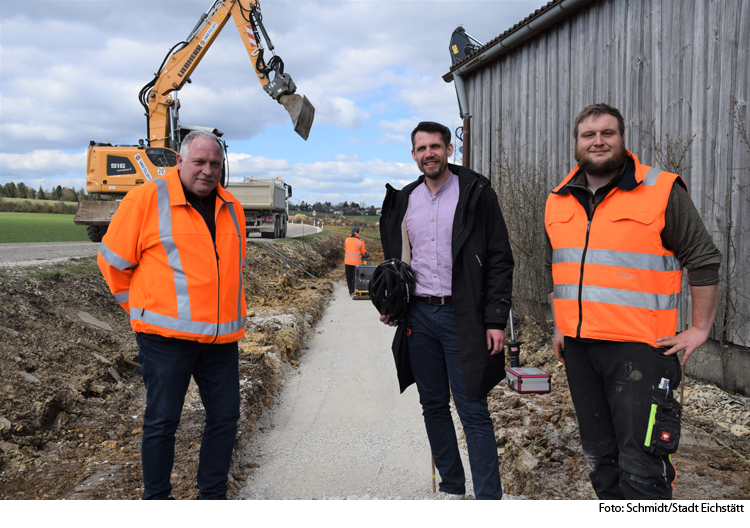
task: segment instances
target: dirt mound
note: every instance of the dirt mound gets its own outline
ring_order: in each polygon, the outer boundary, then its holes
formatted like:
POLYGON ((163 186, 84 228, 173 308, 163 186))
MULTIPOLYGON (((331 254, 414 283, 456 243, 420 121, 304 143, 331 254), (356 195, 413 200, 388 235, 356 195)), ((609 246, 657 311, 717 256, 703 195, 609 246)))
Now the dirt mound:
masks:
MULTIPOLYGON (((498 442, 501 473, 506 493, 533 499, 596 499, 588 478, 589 468, 582 451, 575 412, 569 393, 564 367, 555 359, 551 344, 551 336, 544 333, 531 320, 516 321, 516 340, 524 342, 521 348, 521 366, 539 368, 550 375, 552 390, 549 394, 519 394, 502 383, 491 391, 488 400, 498 442)), ((750 399, 730 395, 714 386, 686 378, 682 436, 679 450, 673 459, 678 475, 674 487, 674 498, 697 500, 720 499, 750 499, 750 436, 743 432, 750 423, 750 399)))
MULTIPOLYGON (((136 499, 141 496, 140 441, 145 395, 137 362, 137 347, 127 316, 110 295, 92 257, 59 265, 0 269, 0 497, 7 499, 136 499)), ((260 413, 273 402, 287 371, 296 367, 305 345, 332 293, 332 281, 344 281, 343 241, 348 233, 324 233, 301 240, 256 240, 249 244, 244 286, 248 305, 247 333, 240 343, 242 413, 230 478, 230 498, 258 464, 242 449, 254 432, 260 413)), ((540 368, 551 375, 553 391, 549 394, 521 395, 500 383, 487 398, 495 427, 503 483, 507 494, 536 499, 567 499, 594 498, 563 367, 553 357, 550 337, 529 321, 516 321, 516 338, 522 342, 521 366, 540 368)), ((695 380, 687 379, 681 446, 674 460, 678 471, 675 499, 750 499, 750 400, 695 380)), ((196 386, 190 385, 178 435, 173 476, 175 498, 195 498, 195 480, 204 414, 196 386)), ((374 229, 362 229, 375 264, 384 260, 374 229)))
MULTIPOLYGON (((91 257, 61 265, 5 270, 0 278, 0 491, 5 499, 62 498, 94 499, 99 498, 134 499, 141 497, 140 440, 145 394, 137 361, 137 345, 126 314, 115 302, 91 257)), ((344 249, 338 238, 326 233, 302 240, 281 240, 249 244, 245 283, 248 312, 246 337, 240 342, 240 364, 242 408, 237 447, 243 446, 263 408, 271 403, 286 369, 295 367, 307 334, 313 328, 330 296, 332 272, 336 281, 344 249)), ((192 498, 197 494, 194 483, 204 414, 195 383, 191 383, 178 435, 173 482, 175 498, 192 498)), ((241 459, 242 448, 235 450, 229 490, 237 490, 253 463, 241 459)))

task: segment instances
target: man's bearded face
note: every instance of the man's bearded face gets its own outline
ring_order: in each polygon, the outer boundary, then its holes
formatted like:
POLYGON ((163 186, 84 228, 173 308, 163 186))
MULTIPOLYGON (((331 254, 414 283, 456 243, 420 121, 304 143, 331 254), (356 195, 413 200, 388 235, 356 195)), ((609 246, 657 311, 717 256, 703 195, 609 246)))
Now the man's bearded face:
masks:
POLYGON ((575 158, 579 166, 586 174, 596 177, 606 176, 620 168, 625 161, 627 155, 624 143, 624 137, 620 134, 617 119, 610 115, 602 115, 594 117, 589 117, 579 124, 578 136, 575 143, 575 158))

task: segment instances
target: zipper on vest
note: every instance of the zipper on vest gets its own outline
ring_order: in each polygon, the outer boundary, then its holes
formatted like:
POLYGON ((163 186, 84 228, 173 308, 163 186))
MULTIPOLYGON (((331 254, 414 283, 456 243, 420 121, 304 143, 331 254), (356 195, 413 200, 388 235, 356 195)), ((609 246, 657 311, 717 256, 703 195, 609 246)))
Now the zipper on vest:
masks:
MULTIPOLYGON (((219 257, 215 239, 212 239, 216 262, 216 266, 217 282, 218 286, 217 291, 217 318, 214 338, 211 344, 215 343, 219 336, 220 318, 221 296, 220 297, 221 286, 221 282, 219 261, 219 257)), ((216 226, 216 219, 226 202, 225 202, 220 205, 219 210, 215 212, 215 216, 214 220, 216 226)), ((188 202, 187 205, 200 214, 194 206, 188 202)), ((204 219, 204 225, 211 235, 210 230, 204 219)))
POLYGON ((215 241, 214 243, 214 249, 216 261, 217 279, 217 316, 216 331, 214 339, 212 343, 215 343, 218 338, 219 334, 221 311, 220 313, 221 305, 221 279, 219 261, 219 257, 215 241))
MULTIPOLYGON (((215 343, 219 336, 220 331, 221 309, 221 279, 219 257, 218 251, 216 245, 216 241, 214 238, 213 243, 216 263, 217 283, 217 312, 216 332, 212 343, 215 343)), ((220 205, 219 209, 216 213, 216 217, 217 219, 222 209, 226 205, 226 201, 220 205)), ((216 222, 216 223, 218 227, 218 222, 216 222)))
POLYGON ((579 313, 579 321, 576 332, 576 337, 579 338, 581 332, 583 315, 582 306, 582 295, 583 281, 584 265, 588 248, 591 226, 596 209, 612 191, 612 189, 608 189, 603 199, 597 204, 595 195, 593 196, 593 200, 590 201, 590 205, 588 209, 586 209, 588 221, 587 226, 585 243, 582 254, 580 278, 579 281, 578 301, 579 313))
POLYGON ((590 229, 592 220, 589 218, 587 225, 586 238, 585 243, 582 254, 581 267, 579 283, 578 299, 579 317, 579 321, 576 332, 576 337, 580 338, 582 323, 582 288, 583 282, 584 264, 587 252, 588 245, 589 241, 590 229))

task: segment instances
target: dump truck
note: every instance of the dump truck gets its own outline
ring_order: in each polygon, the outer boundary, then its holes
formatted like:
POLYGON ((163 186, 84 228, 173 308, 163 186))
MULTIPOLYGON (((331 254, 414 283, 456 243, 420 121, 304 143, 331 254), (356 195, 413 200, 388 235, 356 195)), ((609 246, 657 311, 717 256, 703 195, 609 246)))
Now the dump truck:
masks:
POLYGON ((262 238, 286 238, 288 218, 288 204, 292 194, 292 187, 284 182, 280 178, 243 178, 243 182, 230 182, 226 188, 242 205, 245 215, 247 233, 259 232, 262 238))
MULTIPOLYGON (((94 200, 80 202, 74 223, 87 226, 87 232, 91 241, 100 243, 120 202, 128 191, 153 179, 163 177, 175 169, 182 141, 190 131, 200 128, 211 130, 219 139, 224 134, 216 128, 183 126, 179 117, 180 102, 177 94, 190 79, 191 75, 227 23, 231 20, 238 31, 258 80, 269 96, 283 106, 289 114, 295 131, 306 141, 313 121, 315 109, 306 97, 296 94, 296 85, 288 73, 284 72, 284 61, 274 53, 267 61, 263 51, 273 53, 274 47, 263 24, 259 0, 213 0, 208 10, 202 14, 189 35, 170 49, 153 78, 139 91, 139 100, 145 111, 147 137, 139 140, 138 145, 114 145, 107 142, 91 141, 88 150, 86 178, 86 191, 94 200)), ((228 164, 225 158, 221 183, 226 186, 228 164)), ((249 103, 240 109, 251 115, 254 110, 249 103)), ((274 218, 281 218, 281 212, 274 208, 274 218)), ((226 143, 221 140, 226 155, 226 143)))

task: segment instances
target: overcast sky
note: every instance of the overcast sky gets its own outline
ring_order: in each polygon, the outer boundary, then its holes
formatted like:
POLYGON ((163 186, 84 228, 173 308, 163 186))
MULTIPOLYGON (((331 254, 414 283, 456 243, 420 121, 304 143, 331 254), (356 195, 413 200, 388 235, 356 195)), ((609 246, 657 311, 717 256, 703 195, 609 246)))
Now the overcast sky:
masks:
MULTIPOLYGON (((288 113, 262 90, 234 25, 227 24, 180 94, 182 124, 211 126, 222 130, 229 146, 231 178, 281 176, 294 187, 294 201, 354 201, 380 206, 386 181, 399 188, 419 175, 410 153, 409 133, 420 120, 438 120, 453 130, 461 125, 454 85, 441 80, 450 67, 449 41, 458 24, 483 43, 491 40, 545 4, 543 0, 441 1, 328 1, 263 0, 261 4, 265 25, 286 70, 316 109, 315 121, 307 143, 294 133, 288 113)), ((212 2, 208 0, 44 0, 3 2, 0 8, 0 185, 10 181, 48 190, 58 185, 84 187, 86 150, 90 141, 133 144, 146 135, 146 121, 137 96, 141 87, 150 81, 169 49, 187 35, 212 2)))

